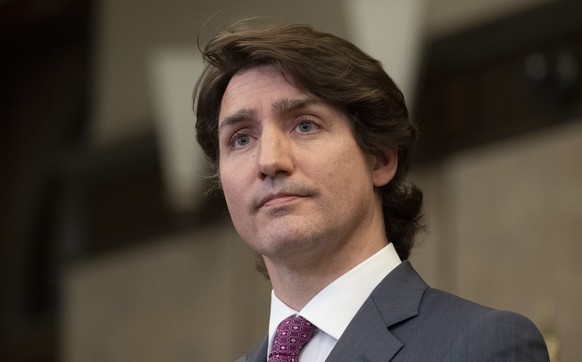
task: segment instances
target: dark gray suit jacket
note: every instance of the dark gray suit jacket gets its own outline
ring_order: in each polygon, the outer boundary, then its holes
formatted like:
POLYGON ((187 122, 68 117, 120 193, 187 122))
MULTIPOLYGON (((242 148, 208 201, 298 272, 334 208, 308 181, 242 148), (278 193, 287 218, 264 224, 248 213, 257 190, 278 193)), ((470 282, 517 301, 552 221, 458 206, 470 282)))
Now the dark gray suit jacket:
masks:
MULTIPOLYGON (((405 261, 395 269, 377 286, 350 323, 326 361, 333 362, 344 361, 348 362, 405 361, 419 362, 428 361, 525 361, 529 362, 542 361, 549 361, 547 350, 541 334, 532 322, 518 314, 496 310, 482 306, 430 287, 425 283, 412 267, 409 262, 405 261)), ((260 344, 236 362, 266 362, 267 340, 266 336, 260 344)))

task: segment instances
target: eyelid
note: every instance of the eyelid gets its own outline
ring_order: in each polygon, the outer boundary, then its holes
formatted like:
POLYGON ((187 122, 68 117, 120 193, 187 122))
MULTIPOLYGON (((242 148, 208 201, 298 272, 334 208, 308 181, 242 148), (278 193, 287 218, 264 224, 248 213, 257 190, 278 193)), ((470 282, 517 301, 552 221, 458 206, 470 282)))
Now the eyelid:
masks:
POLYGON ((303 115, 301 116, 296 118, 295 124, 293 129, 295 129, 303 123, 308 123, 312 125, 317 129, 321 128, 321 122, 317 119, 319 118, 309 115, 303 115))
POLYGON ((219 134, 219 138, 220 142, 224 144, 231 145, 236 136, 239 132, 238 130, 230 132, 232 131, 229 130, 228 132, 221 132, 223 133, 219 134))
POLYGON ((229 139, 229 143, 228 141, 229 146, 233 148, 238 148, 243 147, 245 146, 238 146, 236 143, 241 136, 246 136, 249 140, 253 138, 252 137, 249 132, 245 131, 245 129, 235 131, 229 139))
POLYGON ((249 135, 249 138, 252 132, 252 127, 247 121, 241 120, 225 126, 219 130, 219 138, 222 138, 224 143, 231 146, 236 138, 241 135, 249 135))

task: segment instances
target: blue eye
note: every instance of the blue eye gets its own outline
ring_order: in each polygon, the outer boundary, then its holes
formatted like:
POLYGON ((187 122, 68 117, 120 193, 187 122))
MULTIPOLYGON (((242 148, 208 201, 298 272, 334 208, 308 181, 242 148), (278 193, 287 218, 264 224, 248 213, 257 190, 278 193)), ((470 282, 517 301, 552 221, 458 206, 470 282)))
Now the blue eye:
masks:
POLYGON ((233 144, 234 142, 235 146, 244 146, 250 143, 250 136, 245 134, 236 134, 233 139, 233 144))
POLYGON ((304 121, 300 123, 299 124, 297 127, 297 130, 302 133, 306 133, 311 132, 314 128, 314 124, 310 122, 306 121, 304 121))

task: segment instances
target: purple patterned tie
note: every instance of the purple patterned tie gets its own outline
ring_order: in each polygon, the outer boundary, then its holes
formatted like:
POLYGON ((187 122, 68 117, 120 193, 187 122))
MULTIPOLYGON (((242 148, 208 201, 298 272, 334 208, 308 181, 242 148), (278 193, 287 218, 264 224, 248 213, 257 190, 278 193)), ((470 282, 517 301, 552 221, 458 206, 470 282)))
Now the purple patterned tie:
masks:
POLYGON ((302 349, 314 335, 317 329, 314 325, 304 318, 300 316, 293 316, 282 321, 279 325, 274 336, 272 350, 268 358, 268 362, 298 362, 298 355, 302 349))

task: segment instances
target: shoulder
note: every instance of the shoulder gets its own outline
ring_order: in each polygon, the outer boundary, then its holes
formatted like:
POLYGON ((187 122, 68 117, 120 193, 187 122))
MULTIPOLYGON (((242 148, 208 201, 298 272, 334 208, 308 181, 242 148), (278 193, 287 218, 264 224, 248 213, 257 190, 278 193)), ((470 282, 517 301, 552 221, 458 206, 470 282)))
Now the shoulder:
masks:
POLYGON ((439 333, 448 334, 446 361, 459 361, 463 360, 480 361, 490 360, 501 361, 548 361, 549 359, 544 339, 534 323, 525 317, 516 313, 492 309, 436 289, 428 288, 425 293, 421 305, 419 317, 428 325, 439 329, 439 333))
POLYGON ((474 318, 466 323, 455 339, 448 354, 448 360, 454 361, 463 360, 470 360, 477 361, 491 358, 497 361, 549 361, 547 350, 543 337, 535 325, 530 320, 523 316, 515 313, 495 310, 490 310, 474 318))
POLYGON ((482 360, 509 361, 548 361, 547 351, 542 335, 531 321, 518 314, 493 309, 428 286, 408 263, 404 263, 380 287, 374 298, 375 304, 393 335, 402 343, 403 347, 399 353, 400 360, 417 360, 478 361, 482 360), (408 317, 391 321, 391 316, 403 309, 407 310, 408 317))

